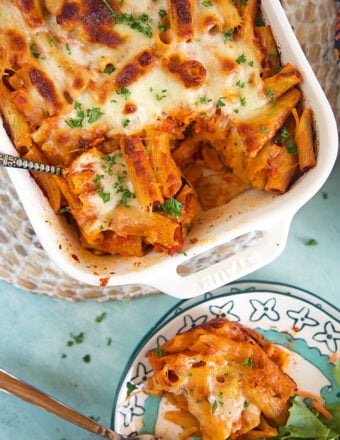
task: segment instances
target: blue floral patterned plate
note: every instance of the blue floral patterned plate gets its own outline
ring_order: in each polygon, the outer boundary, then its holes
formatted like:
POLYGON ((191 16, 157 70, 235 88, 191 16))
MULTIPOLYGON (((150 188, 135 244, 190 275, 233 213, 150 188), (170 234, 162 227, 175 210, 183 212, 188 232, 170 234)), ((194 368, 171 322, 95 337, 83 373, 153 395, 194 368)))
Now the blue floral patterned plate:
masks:
POLYGON ((285 348, 291 354, 287 371, 296 381, 300 389, 321 395, 329 405, 340 400, 340 390, 335 381, 332 372, 334 365, 329 361, 333 354, 339 352, 340 329, 339 324, 340 313, 335 307, 309 292, 287 285, 258 282, 236 282, 200 297, 180 302, 165 315, 142 340, 131 357, 123 374, 115 397, 111 427, 123 434, 154 432, 165 440, 178 440, 180 429, 163 419, 164 401, 148 395, 143 389, 145 383, 152 372, 145 355, 148 350, 156 348, 176 334, 188 330, 213 318, 221 316, 241 323, 260 332, 265 338, 285 348))

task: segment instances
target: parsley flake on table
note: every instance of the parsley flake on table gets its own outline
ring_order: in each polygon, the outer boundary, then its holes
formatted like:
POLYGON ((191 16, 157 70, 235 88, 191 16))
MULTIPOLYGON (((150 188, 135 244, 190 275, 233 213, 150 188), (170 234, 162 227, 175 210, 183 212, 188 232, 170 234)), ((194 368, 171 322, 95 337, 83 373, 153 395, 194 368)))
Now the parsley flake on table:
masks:
POLYGON ((83 361, 86 363, 90 363, 91 359, 91 356, 89 354, 85 354, 87 355, 83 356, 83 361))
POLYGON ((71 340, 69 342, 68 340, 68 345, 74 345, 69 343, 74 343, 79 344, 83 342, 85 337, 84 332, 81 332, 77 335, 70 333, 71 340))
POLYGON ((305 243, 306 246, 314 246, 318 245, 317 239, 316 241, 314 238, 312 238, 308 240, 305 243))
POLYGON ((107 314, 108 313, 104 312, 102 313, 95 318, 95 322, 99 323, 103 321, 106 318, 107 314))

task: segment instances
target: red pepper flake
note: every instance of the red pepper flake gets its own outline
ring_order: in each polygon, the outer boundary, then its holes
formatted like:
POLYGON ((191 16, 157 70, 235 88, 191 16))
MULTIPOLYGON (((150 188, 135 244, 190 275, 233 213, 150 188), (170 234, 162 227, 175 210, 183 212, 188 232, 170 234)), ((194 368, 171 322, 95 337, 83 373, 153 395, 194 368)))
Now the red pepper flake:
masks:
POLYGON ((79 257, 75 254, 73 254, 71 255, 73 259, 79 263, 80 262, 79 257))
POLYGON ((100 285, 101 287, 105 287, 107 284, 109 280, 109 277, 104 277, 106 278, 100 278, 100 285))

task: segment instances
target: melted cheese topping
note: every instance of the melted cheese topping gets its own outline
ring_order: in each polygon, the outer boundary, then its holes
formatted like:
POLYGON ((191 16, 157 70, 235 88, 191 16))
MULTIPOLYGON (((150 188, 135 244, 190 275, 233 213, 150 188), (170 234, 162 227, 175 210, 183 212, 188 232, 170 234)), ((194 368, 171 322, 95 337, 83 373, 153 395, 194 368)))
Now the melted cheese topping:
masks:
MULTIPOLYGON (((42 186, 56 211, 66 202, 80 227, 80 234, 90 248, 105 252, 140 256, 150 247, 173 254, 182 248, 188 229, 200 210, 222 205, 251 185, 265 190, 270 177, 274 183, 267 188, 284 192, 290 179, 277 178, 284 183, 280 187, 272 174, 275 164, 266 162, 259 172, 259 164, 252 162, 254 172, 250 178, 244 168, 245 155, 252 159, 276 133, 300 98, 300 92, 295 89, 276 102, 264 80, 265 63, 252 24, 252 7, 230 1, 170 0, 76 0, 14 1, 0 0, 0 37, 3 45, 0 49, 0 106, 19 153, 66 169, 62 195, 58 186, 42 186), (116 157, 116 162, 103 172, 103 153, 111 161, 119 148, 125 159, 116 157), (278 115, 270 118, 273 99, 278 115), (135 209, 125 210, 126 201, 135 209)), ((298 163, 284 157, 290 173, 298 163)), ((288 69, 290 77, 295 71, 288 69)))
MULTIPOLYGON (((268 101, 260 75, 260 67, 252 50, 242 39, 235 38, 230 40, 225 34, 226 29, 203 31, 197 25, 194 29, 194 37, 188 41, 184 41, 171 34, 168 44, 158 43, 165 33, 160 31, 162 17, 169 12, 166 0, 159 0, 156 6, 153 0, 138 1, 126 0, 122 4, 120 13, 126 18, 129 14, 142 26, 151 32, 147 35, 139 31, 125 20, 109 26, 120 36, 122 43, 113 48, 105 44, 90 44, 84 36, 84 31, 80 29, 83 23, 85 28, 91 17, 77 17, 78 21, 69 25, 66 14, 58 10, 57 17, 51 14, 45 14, 43 24, 32 29, 13 2, 1 7, 0 26, 4 33, 13 26, 25 34, 25 38, 31 51, 49 78, 53 78, 53 82, 60 96, 69 94, 79 103, 85 112, 94 108, 100 109, 100 117, 94 122, 85 117, 80 127, 70 128, 67 122, 77 118, 77 113, 72 102, 66 102, 60 115, 58 128, 68 131, 79 129, 95 131, 99 125, 107 136, 141 131, 146 127, 155 125, 160 117, 177 115, 179 110, 196 115, 213 115, 217 107, 224 113, 242 117, 268 101), (156 57, 156 61, 146 73, 137 78, 127 87, 124 94, 114 83, 119 71, 135 56, 150 47, 156 57), (206 71, 205 81, 199 87, 187 87, 176 74, 170 73, 164 62, 179 55, 183 60, 194 60, 200 62, 206 71), (86 85, 78 92, 74 85, 75 79, 79 74, 79 69, 83 69, 87 72, 86 85), (136 110, 132 113, 126 113, 126 104, 131 102, 136 110), (106 65, 113 70, 110 74, 105 72, 106 65), (140 21, 143 15, 145 21, 140 21)), ((198 1, 194 9, 193 17, 198 23, 203 14, 213 17, 223 25, 223 15, 217 6, 205 7, 198 1)), ((88 2, 94 7, 96 3, 102 8, 107 5, 106 12, 109 16, 114 3, 96 1, 88 2)), ((105 11, 97 18, 99 34, 105 11)))
POLYGON ((119 204, 126 206, 139 206, 137 201, 132 183, 127 173, 124 158, 120 152, 115 152, 106 156, 96 155, 92 151, 88 151, 79 156, 73 163, 69 173, 74 174, 80 174, 87 171, 91 171, 86 183, 95 184, 95 189, 88 191, 85 184, 84 192, 79 196, 88 214, 95 219, 88 223, 88 232, 114 229, 113 218, 114 211, 119 204))

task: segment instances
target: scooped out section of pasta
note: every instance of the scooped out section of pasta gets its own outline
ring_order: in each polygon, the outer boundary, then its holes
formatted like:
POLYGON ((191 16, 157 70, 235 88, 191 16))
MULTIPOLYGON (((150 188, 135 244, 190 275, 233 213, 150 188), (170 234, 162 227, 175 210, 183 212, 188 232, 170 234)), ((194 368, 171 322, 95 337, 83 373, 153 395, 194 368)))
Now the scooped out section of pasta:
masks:
POLYGON ((302 95, 298 87, 303 77, 292 64, 282 65, 271 27, 263 22, 260 12, 260 2, 255 0, 145 0, 136 2, 131 0, 37 0, 30 2, 0 0, 0 34, 2 45, 0 52, 0 110, 7 130, 21 157, 66 168, 63 177, 32 173, 55 211, 71 217, 83 245, 95 253, 143 256, 150 248, 170 254, 181 252, 187 234, 199 213, 225 204, 249 188, 283 194, 297 177, 315 165, 311 109, 302 107, 302 95))

